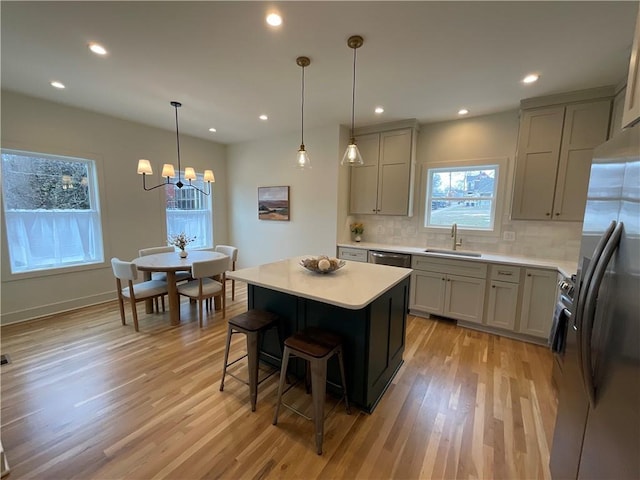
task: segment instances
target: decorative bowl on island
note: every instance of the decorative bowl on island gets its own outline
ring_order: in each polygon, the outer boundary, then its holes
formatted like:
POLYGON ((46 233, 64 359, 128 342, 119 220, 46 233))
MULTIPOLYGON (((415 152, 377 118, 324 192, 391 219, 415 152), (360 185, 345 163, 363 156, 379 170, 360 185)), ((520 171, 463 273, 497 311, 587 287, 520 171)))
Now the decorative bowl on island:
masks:
POLYGON ((313 272, 325 274, 330 273, 339 269, 343 267, 347 263, 343 260, 340 260, 323 255, 315 258, 305 258, 300 261, 300 265, 309 270, 313 272))

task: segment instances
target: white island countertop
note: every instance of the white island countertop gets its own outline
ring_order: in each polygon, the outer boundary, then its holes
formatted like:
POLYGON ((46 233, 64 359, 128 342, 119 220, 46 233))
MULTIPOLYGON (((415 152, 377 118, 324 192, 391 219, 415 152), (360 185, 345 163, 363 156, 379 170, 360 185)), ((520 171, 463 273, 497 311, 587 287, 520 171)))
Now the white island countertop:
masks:
POLYGON ((353 310, 364 308, 374 300, 410 275, 412 270, 408 268, 403 268, 349 261, 345 261, 345 266, 331 273, 322 274, 309 271, 300 265, 301 259, 314 257, 312 254, 283 260, 254 267, 227 272, 227 278, 243 281, 249 284, 264 287, 277 291, 353 310))

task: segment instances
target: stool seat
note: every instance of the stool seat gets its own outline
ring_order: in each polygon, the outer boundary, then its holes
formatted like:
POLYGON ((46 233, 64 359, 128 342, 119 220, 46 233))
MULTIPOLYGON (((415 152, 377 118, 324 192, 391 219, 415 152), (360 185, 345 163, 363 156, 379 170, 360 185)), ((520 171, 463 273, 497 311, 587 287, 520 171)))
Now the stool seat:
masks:
POLYGON ((279 317, 274 313, 262 310, 250 310, 231 318, 228 322, 229 324, 244 330, 252 332, 264 329, 271 326, 279 317))
POLYGON ((342 343, 341 338, 335 334, 317 329, 309 328, 294 334, 286 339, 284 343, 287 347, 315 358, 321 358, 326 356, 342 343))

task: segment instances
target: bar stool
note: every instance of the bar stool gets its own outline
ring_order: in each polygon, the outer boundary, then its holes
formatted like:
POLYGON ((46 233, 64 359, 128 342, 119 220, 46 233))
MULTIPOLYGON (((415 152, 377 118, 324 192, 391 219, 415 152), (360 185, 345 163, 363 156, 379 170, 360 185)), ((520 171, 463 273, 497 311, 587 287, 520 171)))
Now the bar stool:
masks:
POLYGON ((335 355, 338 355, 343 394, 347 413, 350 414, 350 410, 346 387, 342 347, 342 340, 338 335, 314 327, 310 327, 289 337, 284 342, 284 348, 275 414, 272 424, 277 425, 278 416, 281 403, 296 413, 308 418, 303 414, 282 401, 283 389, 290 356, 302 358, 307 361, 311 376, 313 412, 313 418, 315 426, 315 439, 317 454, 321 456, 324 430, 324 404, 326 391, 327 371, 328 360, 335 355))
MULTIPOLYGON (((259 381, 258 378, 259 348, 264 332, 272 328, 277 328, 280 346, 282 344, 279 323, 279 317, 274 313, 262 310, 248 310, 248 311, 238 315, 228 320, 228 326, 223 371, 220 387, 220 391, 224 391, 224 381, 227 374, 248 385, 250 390, 251 410, 256 411, 257 395, 258 385, 275 373, 277 369, 259 381), (247 353, 230 363, 228 361, 232 334, 242 333, 246 335, 247 347, 247 353), (249 378, 248 382, 227 371, 227 367, 231 366, 246 357, 248 361, 249 378)), ((273 358, 279 361, 281 360, 275 357, 273 358)))

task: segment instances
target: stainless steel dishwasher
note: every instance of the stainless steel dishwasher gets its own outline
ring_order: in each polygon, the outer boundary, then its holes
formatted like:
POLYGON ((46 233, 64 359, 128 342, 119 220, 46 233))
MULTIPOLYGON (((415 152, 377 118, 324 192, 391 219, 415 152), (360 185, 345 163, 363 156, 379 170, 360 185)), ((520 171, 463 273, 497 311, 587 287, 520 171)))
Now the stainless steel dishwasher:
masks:
POLYGON ((394 266, 403 267, 407 268, 411 267, 411 255, 409 254, 381 251, 377 251, 369 250, 368 257, 368 262, 370 263, 394 266))

